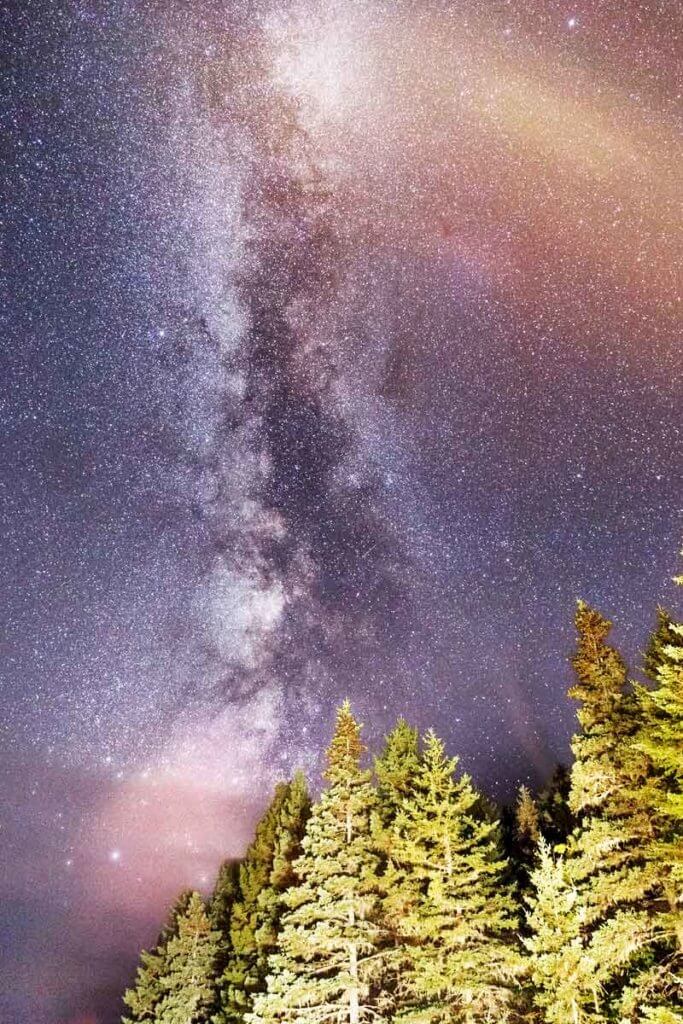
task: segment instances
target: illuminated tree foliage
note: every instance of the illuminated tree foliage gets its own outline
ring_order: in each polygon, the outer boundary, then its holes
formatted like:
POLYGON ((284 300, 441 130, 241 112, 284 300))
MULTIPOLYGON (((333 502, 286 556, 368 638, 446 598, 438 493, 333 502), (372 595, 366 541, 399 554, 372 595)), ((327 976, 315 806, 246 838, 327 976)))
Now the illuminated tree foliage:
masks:
POLYGON ((535 797, 535 801, 538 812, 538 825, 541 834, 551 846, 562 845, 576 824, 568 802, 571 783, 571 772, 562 764, 556 766, 548 782, 542 786, 535 797))
POLYGON ((378 819, 383 827, 393 822, 401 806, 403 799, 410 793, 420 764, 418 731, 409 725, 404 718, 399 718, 397 724, 386 737, 384 747, 380 755, 375 760, 375 773, 377 788, 378 819))
POLYGON ((179 920, 186 912, 192 895, 191 891, 184 891, 177 899, 168 915, 167 922, 159 935, 156 946, 151 950, 143 950, 140 955, 140 962, 136 973, 135 984, 124 992, 123 1001, 128 1011, 122 1019, 125 1024, 140 1024, 140 1022, 156 1020, 156 1011, 163 995, 161 980, 167 968, 167 947, 169 940, 177 934, 179 920))
POLYGON ((216 960, 218 955, 221 933, 213 928, 200 893, 194 892, 190 897, 185 913, 178 917, 176 933, 169 938, 166 948, 164 972, 159 981, 163 994, 153 1019, 160 1024, 204 1024, 215 1001, 216 960))
POLYGON ((124 993, 127 1024, 376 1024, 683 1024, 683 625, 661 610, 644 659, 647 684, 630 682, 620 654, 608 643, 611 623, 582 602, 575 615, 578 637, 570 697, 578 702, 579 729, 572 741, 574 761, 570 769, 559 768, 536 795, 521 786, 507 832, 512 864, 502 855, 499 814, 458 769, 433 731, 420 742, 417 731, 401 719, 387 736, 372 773, 364 768, 360 728, 347 701, 339 709, 325 768, 326 787, 312 807, 303 775, 278 786, 242 862, 222 865, 207 909, 198 893, 183 893, 152 950, 142 952, 134 985, 124 993))
MULTIPOLYGON (((310 801, 304 777, 298 774, 291 783, 282 783, 277 786, 271 804, 257 826, 255 837, 239 867, 235 893, 230 904, 226 943, 230 948, 220 980, 220 1007, 215 1019, 218 1024, 241 1021, 251 1009, 254 995, 264 989, 268 955, 275 947, 282 906, 281 895, 294 880, 292 864, 300 852, 305 825, 310 811, 310 801)), ((227 894, 220 894, 226 903, 234 883, 232 875, 227 874, 227 894)))
POLYGON ((518 792, 514 818, 514 836, 517 856, 524 866, 527 867, 533 863, 540 837, 540 827, 538 806, 530 790, 523 784, 518 792))
POLYGON ((371 817, 376 802, 370 774, 361 767, 363 749, 359 728, 347 702, 338 711, 335 733, 328 751, 325 775, 328 785, 312 812, 303 842, 303 854, 295 863, 297 885, 287 890, 278 951, 271 957, 267 992, 256 999, 254 1011, 247 1019, 254 1024, 294 1020, 301 1024, 320 1024, 327 1021, 355 1023, 376 1017, 378 971, 381 963, 377 956, 381 943, 381 930, 378 923, 377 874, 378 859, 373 848, 371 817))
POLYGON ((683 950, 683 623, 674 622, 665 612, 660 611, 658 627, 651 639, 646 658, 646 670, 654 684, 654 688, 638 687, 637 692, 642 712, 636 745, 648 757, 653 769, 641 794, 646 813, 657 822, 656 835, 647 853, 657 868, 671 913, 670 927, 676 938, 679 951, 683 950))
POLYGON ((612 624, 582 602, 575 615, 579 641, 573 663, 577 681, 568 694, 580 702, 578 717, 582 731, 571 741, 574 754, 569 802, 578 823, 568 842, 566 859, 553 863, 546 849, 536 874, 536 896, 530 919, 532 964, 537 1006, 545 1009, 545 1020, 554 1024, 571 1003, 571 1020, 576 1023, 634 1020, 633 1014, 661 987, 660 967, 664 951, 658 917, 663 890, 648 854, 655 836, 655 825, 641 797, 650 774, 650 764, 636 741, 641 716, 638 696, 627 684, 626 668, 617 651, 606 642, 612 624), (561 921, 556 920, 551 904, 553 887, 561 889, 566 912, 561 921), (567 938, 556 949, 558 927, 567 938), (547 969, 557 953, 557 970, 547 969))
POLYGON ((517 923, 512 892, 506 882, 506 865, 501 856, 497 823, 484 820, 478 811, 479 798, 467 775, 455 776, 457 761, 446 757, 442 742, 431 731, 426 737, 422 759, 394 821, 391 855, 396 867, 396 882, 384 899, 384 910, 393 932, 402 937, 400 973, 396 992, 397 1018, 424 1021, 456 1020, 463 1022, 510 1020, 522 961, 513 936, 517 923))
POLYGON ((527 897, 530 936, 523 940, 529 954, 529 970, 537 1007, 542 1011, 542 1019, 549 1024, 573 1024, 596 1019, 592 1015, 595 1005, 595 992, 590 980, 590 969, 585 956, 577 903, 577 893, 561 856, 555 858, 546 840, 542 838, 539 844, 537 864, 531 875, 531 895, 527 897))
POLYGON ((639 727, 635 739, 635 748, 647 757, 651 769, 639 793, 640 804, 653 826, 653 833, 645 852, 648 866, 656 880, 659 898, 651 908, 652 927, 657 939, 659 953, 641 980, 627 994, 627 1007, 645 1006, 643 1020, 657 1024, 683 1023, 683 626, 660 609, 657 628, 651 639, 645 658, 645 668, 653 687, 637 686, 636 691, 641 713, 639 727))
POLYGON ((220 946, 216 964, 217 977, 221 977, 233 953, 230 931, 230 925, 233 906, 239 895, 239 875, 240 865, 238 861, 228 860, 220 866, 212 895, 208 907, 209 916, 213 927, 221 933, 220 946))

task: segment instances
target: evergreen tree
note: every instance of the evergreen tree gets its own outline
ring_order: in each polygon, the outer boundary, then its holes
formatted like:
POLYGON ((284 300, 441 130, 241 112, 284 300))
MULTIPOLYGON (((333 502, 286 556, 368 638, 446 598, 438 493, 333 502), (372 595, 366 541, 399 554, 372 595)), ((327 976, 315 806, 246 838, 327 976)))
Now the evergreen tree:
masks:
POLYGON ((653 838, 653 824, 641 796, 649 774, 649 763, 633 742, 639 726, 640 707, 636 696, 628 686, 624 661, 606 641, 612 624, 581 601, 577 610, 578 648, 572 662, 578 681, 568 694, 581 702, 578 717, 583 731, 571 741, 576 760, 571 773, 570 807, 580 822, 570 840, 568 865, 578 892, 578 900, 586 957, 602 990, 596 1001, 596 1013, 608 1020, 622 1002, 635 1005, 652 983, 652 963, 660 951, 656 919, 661 890, 645 854, 653 838))
POLYGON ((136 974, 134 986, 124 992, 123 1001, 128 1009, 128 1013, 122 1017, 122 1024, 138 1024, 138 1022, 151 1021, 156 1019, 156 1008, 162 996, 160 981, 166 966, 165 949, 157 947, 149 951, 142 949, 140 956, 140 961, 136 974))
POLYGON ((239 894, 239 877, 240 861, 226 860, 221 865, 218 872, 216 881, 209 905, 209 912, 211 921, 214 927, 220 930, 224 936, 229 937, 232 907, 239 894))
POLYGON ((215 1018, 218 1024, 240 1022, 251 1009, 254 995, 264 989, 268 954, 274 946, 281 909, 280 896, 293 879, 292 862, 298 855, 311 804, 303 776, 299 775, 290 783, 281 783, 277 786, 271 803, 257 826, 255 837, 239 867, 238 878, 238 892, 233 900, 230 913, 229 940, 229 957, 220 979, 219 1010, 215 1018))
POLYGON ((177 934, 179 920, 186 912, 192 895, 191 891, 184 891, 179 896, 170 911, 167 920, 158 937, 155 947, 151 950, 142 950, 134 986, 126 990, 123 996, 123 1001, 129 1012, 122 1019, 123 1024, 141 1024, 145 1021, 156 1020, 156 1011, 163 994, 161 979, 165 972, 167 964, 167 947, 169 940, 177 934))
POLYGON ((403 943, 397 991, 397 1017, 422 1021, 455 1020, 464 1024, 482 1021, 503 1022, 512 1019, 515 990, 522 970, 521 957, 512 935, 516 927, 512 894, 506 880, 507 866, 501 855, 498 823, 484 820, 478 810, 479 799, 468 776, 454 777, 457 761, 446 758, 442 743, 431 731, 426 737, 422 761, 395 821, 391 852, 397 866, 397 883, 384 900, 384 909, 393 931, 401 935, 403 943))
POLYGON ((658 616, 658 627, 652 636, 645 660, 646 671, 654 683, 654 688, 638 687, 637 694, 642 712, 641 726, 636 738, 636 745, 648 758, 654 768, 641 795, 649 816, 657 822, 656 835, 647 853, 659 873, 671 916, 670 927, 675 936, 679 951, 683 951, 683 624, 676 622, 661 609, 658 616))
POLYGON ((391 732, 386 736, 383 751, 374 761, 377 793, 378 817, 383 827, 394 820, 403 800, 410 791, 420 762, 418 731, 408 725, 404 718, 400 717, 391 732))
POLYGON ((240 865, 238 861, 227 860, 220 866, 208 910, 212 927, 220 932, 221 938, 216 964, 216 974, 218 979, 222 976, 233 954, 230 932, 233 906, 239 895, 239 871, 240 865))
POLYGON ((198 1024, 207 1020, 215 999, 215 967, 221 936, 220 932, 213 928, 200 893, 194 892, 191 896, 185 913, 178 918, 176 934, 169 938, 166 949, 165 968, 159 984, 164 995, 156 1008, 155 1021, 159 1024, 198 1024))
POLYGON ((281 916, 283 911, 283 893, 292 885, 297 884, 294 864, 302 852, 302 843, 306 825, 311 811, 311 802, 306 781, 302 773, 297 773, 289 786, 278 817, 272 861, 272 865, 268 883, 259 893, 256 938, 263 970, 267 967, 267 956, 276 949, 281 916))
POLYGON ((255 999, 254 1011, 247 1019, 253 1024, 295 1020, 300 1024, 321 1024, 328 1021, 355 1023, 376 1016, 378 961, 381 935, 377 920, 376 861, 370 821, 376 803, 369 773, 360 766, 364 750, 358 726, 346 701, 338 711, 335 733, 327 753, 325 777, 328 785, 309 817, 303 844, 303 852, 294 865, 298 884, 287 889, 282 896, 285 908, 277 951, 271 956, 267 992, 255 999))
POLYGON ((530 865, 534 857, 540 836, 538 807, 530 791, 526 786, 523 785, 519 788, 515 810, 515 836, 517 853, 524 865, 530 865))
MULTIPOLYGON (((397 865, 392 855, 392 842, 395 835, 394 823, 404 800, 412 790, 420 763, 419 733, 401 717, 385 739, 383 750, 374 763, 377 786, 377 810, 372 824, 376 850, 379 855, 378 880, 378 892, 383 901, 392 893, 396 893, 401 886, 404 873, 402 868, 397 865)), ((387 999, 393 1003, 401 969, 401 948, 402 938, 400 932, 385 918, 387 945, 392 947, 392 953, 386 956, 382 983, 387 999)))
POLYGON ((522 940, 529 952, 529 974, 534 987, 536 1004, 542 1010, 545 1024, 581 1024, 596 1019, 593 1015, 599 986, 593 977, 590 963, 585 955, 577 904, 577 894, 561 857, 555 859, 546 840, 542 837, 539 842, 537 863, 531 874, 531 894, 526 898, 529 908, 527 919, 530 935, 522 940))
POLYGON ((570 773, 564 765, 558 764, 555 768, 549 780, 539 791, 536 798, 539 820, 539 828, 542 835, 552 847, 564 845, 576 822, 568 804, 571 781, 570 773))
POLYGON ((636 749, 647 757, 651 769, 639 793, 642 807, 654 830, 644 855, 656 880, 659 899, 653 899, 650 908, 652 926, 656 936, 655 959, 626 990, 622 1003, 625 1009, 634 1011, 643 1006, 643 1020, 659 1022, 677 1021, 683 1023, 683 627, 660 609, 657 625, 645 656, 645 670, 654 684, 653 689, 638 685, 636 692, 641 712, 641 723, 634 742, 636 749))
MULTIPOLYGON (((575 615, 579 641, 573 663, 577 681, 568 694, 581 703, 577 715, 583 730, 571 740, 575 759, 571 774, 570 807, 579 824, 569 838, 564 866, 555 870, 566 879, 572 904, 572 921, 566 925, 572 940, 565 950, 570 968, 580 949, 580 968, 575 970, 574 1020, 603 1022, 622 1015, 634 992, 649 984, 652 959, 656 953, 657 937, 652 918, 657 886, 644 853, 653 831, 638 795, 647 774, 647 760, 634 748, 633 739, 637 726, 637 700, 627 687, 626 668, 618 652, 606 642, 612 624, 580 601, 575 615)), ((539 909, 531 918, 533 949, 531 968, 537 983, 536 1001, 539 1006, 550 1007, 559 1001, 567 977, 543 970, 544 957, 555 955, 554 945, 544 949, 544 941, 552 939, 552 929, 539 927, 544 918, 539 909)))

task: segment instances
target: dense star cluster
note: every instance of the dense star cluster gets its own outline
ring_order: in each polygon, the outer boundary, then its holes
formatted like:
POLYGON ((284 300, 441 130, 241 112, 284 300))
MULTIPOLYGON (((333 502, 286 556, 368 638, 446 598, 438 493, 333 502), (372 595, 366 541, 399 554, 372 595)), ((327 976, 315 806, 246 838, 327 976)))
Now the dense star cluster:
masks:
POLYGON ((109 1023, 138 947, 153 937, 161 910, 182 886, 207 888, 221 859, 241 854, 274 781, 300 767, 315 776, 335 705, 348 694, 375 739, 404 711, 421 731, 434 726, 484 791, 501 800, 546 778, 567 752, 575 720, 566 693, 574 605, 578 596, 615 618, 618 643, 637 669, 650 610, 678 603, 670 584, 680 540, 682 394, 680 13, 675 5, 636 0, 502 3, 438 0, 199 0, 40 0, 2 4, 3 256, 0 272, 0 473, 3 773, 0 1017, 9 1024, 109 1023))

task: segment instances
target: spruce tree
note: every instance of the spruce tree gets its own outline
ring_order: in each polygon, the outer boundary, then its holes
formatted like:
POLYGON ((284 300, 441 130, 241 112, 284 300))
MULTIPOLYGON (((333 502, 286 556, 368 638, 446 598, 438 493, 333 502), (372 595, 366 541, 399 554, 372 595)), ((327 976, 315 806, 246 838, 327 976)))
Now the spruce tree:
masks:
POLYGON ((377 797, 378 815, 381 825, 385 826, 394 820, 404 798, 410 792, 420 761, 418 732, 401 717, 386 738, 383 750, 374 762, 377 785, 377 797))
POLYGON ((239 871, 240 865, 238 861, 229 860, 222 863, 219 869, 213 892, 209 904, 209 915, 213 928, 220 932, 221 938, 218 956, 216 962, 216 973, 218 979, 222 976, 233 954, 230 931, 233 906, 239 895, 239 871))
POLYGON ((651 638, 645 662, 646 671, 654 684, 653 688, 638 686, 637 693, 642 715, 640 728, 636 738, 636 746, 648 757, 653 769, 642 794, 647 812, 657 823, 656 835, 647 853, 658 871, 671 914, 670 926, 676 938, 679 951, 683 951, 683 623, 677 623, 661 609, 658 616, 658 627, 651 638))
MULTIPOLYGON (((378 873, 378 891, 382 901, 400 889, 403 878, 403 869, 396 864, 392 854, 392 843, 395 832, 394 824, 403 802, 414 786, 415 776, 420 764, 419 736, 417 729, 410 727, 402 716, 387 736, 381 753, 374 762, 377 791, 377 809, 373 822, 373 832, 379 860, 378 873)), ((394 1003, 402 962, 401 935, 399 930, 391 927, 391 921, 385 917, 387 946, 392 948, 385 959, 382 985, 388 1001, 394 1003)))
POLYGON ((310 809, 310 801, 304 777, 299 775, 290 783, 280 783, 267 810, 257 826, 255 836, 238 870, 238 892, 231 905, 229 933, 229 956, 220 979, 219 1009, 215 1018, 217 1024, 238 1024, 251 1009, 254 995, 264 989, 268 954, 274 947, 282 907, 280 901, 281 894, 293 880, 292 863, 299 853, 305 825, 310 809))
POLYGON ((659 937, 655 921, 661 889, 645 853, 653 838, 653 822, 641 797, 651 768, 634 742, 640 719, 639 701, 627 681, 626 666, 617 651, 606 642, 612 623, 580 601, 577 610, 578 648, 572 662, 578 680, 568 694, 581 703, 577 715, 583 730, 571 741, 576 760, 572 769, 569 803, 579 823, 569 842, 568 866, 578 891, 578 912, 581 918, 586 960, 590 962, 601 993, 595 1000, 596 1016, 606 1018, 640 999, 635 993, 643 992, 651 986, 653 960, 659 953, 659 937))
POLYGON ((399 978, 396 991, 397 1017, 425 1021, 454 1020, 460 1022, 511 1021, 522 963, 513 935, 516 925, 512 894, 506 880, 507 866, 501 855, 498 822, 484 820, 479 809, 480 800, 467 775, 455 776, 457 761, 446 758, 442 743, 431 731, 426 737, 422 760, 395 821, 391 850, 397 869, 397 884, 385 898, 383 907, 392 930, 402 937, 399 978))
POLYGON ((297 1024, 322 1024, 328 1022, 355 1024, 376 1016, 381 931, 377 922, 377 858, 372 837, 371 818, 376 803, 369 773, 362 768, 361 761, 364 751, 359 728, 346 701, 338 711, 335 732, 327 754, 325 775, 328 785, 310 814, 303 843, 303 852, 294 865, 298 883, 283 892, 284 911, 277 952, 270 957, 267 992, 256 998, 253 1013, 246 1018, 252 1024, 270 1024, 277 1021, 297 1020, 297 1024))
MULTIPOLYGON (((632 996, 649 978, 648 972, 658 943, 652 915, 658 887, 644 856, 653 828, 638 796, 648 772, 646 758, 634 748, 633 740, 638 724, 637 700, 627 685, 626 666, 617 651, 606 642, 612 623, 580 601, 575 615, 578 634, 577 650, 572 662, 577 679, 568 694, 581 703, 577 714, 582 730, 571 740, 574 756, 569 803, 578 823, 567 844, 567 854, 562 870, 572 901, 571 943, 565 951, 570 965, 580 947, 580 968, 575 971, 575 1021, 604 1022, 621 1015, 632 996)), ((536 1004, 547 1007, 558 1001, 566 978, 542 971, 543 958, 554 953, 554 947, 544 949, 543 942, 552 932, 539 926, 543 918, 539 910, 531 919, 533 946, 531 969, 537 980, 536 1004)))
POLYGON ((571 780, 570 772, 563 764, 557 764, 548 782, 538 790, 535 802, 538 810, 540 832, 551 846, 562 846, 575 825, 575 820, 568 803, 571 780))
POLYGON ((140 954, 140 961, 137 969, 134 986, 124 992, 123 1001, 128 1009, 128 1013, 122 1017, 122 1024, 138 1024, 145 1021, 152 1021, 156 1019, 156 1008, 162 996, 160 981, 166 967, 165 948, 156 947, 149 951, 143 949, 140 954))
POLYGON ((134 986, 126 990, 123 996, 123 1001, 129 1011, 122 1019, 123 1024, 142 1024, 142 1022, 156 1020, 156 1009, 163 995, 161 980, 166 970, 167 962, 167 947, 169 940, 177 934, 179 920, 186 912, 192 895, 191 891, 184 891, 178 897, 170 911, 167 920, 158 937, 155 947, 148 951, 142 949, 134 986))
POLYGON ((540 837, 539 814, 537 805, 530 791, 526 786, 523 785, 519 788, 515 810, 515 844, 517 853, 524 866, 527 867, 532 863, 540 837))
POLYGON ((683 1024, 683 627, 660 609, 657 626, 645 656, 645 669, 654 687, 637 686, 636 692, 641 712, 641 723, 634 742, 636 749, 647 757, 651 769, 638 795, 653 830, 645 851, 646 861, 657 883, 654 893, 660 897, 651 901, 650 912, 652 926, 656 939, 653 949, 655 959, 626 988, 622 1005, 627 1011, 643 1007, 643 1020, 665 1024, 674 1020, 683 1024))
POLYGON ((525 898, 528 905, 527 922, 530 934, 523 941, 529 953, 528 967, 530 979, 534 987, 536 1005, 542 1010, 545 1024, 585 1024, 596 1019, 593 1015, 599 985, 593 980, 591 964, 585 956, 576 891, 562 857, 554 857, 546 840, 542 837, 539 842, 537 861, 531 875, 531 894, 525 898))
POLYGON ((285 891, 297 881, 293 865, 302 852, 302 843, 306 825, 311 811, 311 801, 306 780, 302 773, 297 773, 289 785, 278 816, 271 868, 268 884, 261 889, 258 898, 258 905, 256 937, 263 977, 267 964, 267 957, 276 949, 281 917, 284 907, 282 898, 285 891))
POLYGON ((215 967, 221 936, 219 931, 213 928, 200 894, 195 892, 191 896, 185 913, 178 918, 176 934, 169 938, 166 949, 165 968, 160 983, 163 995, 157 1006, 154 1020, 159 1024, 203 1024, 208 1018, 215 1001, 215 967))
POLYGON ((239 877, 240 861, 226 860, 221 865, 218 872, 214 889, 209 904, 209 913, 213 926, 221 931, 224 935, 229 936, 232 907, 239 894, 239 877))

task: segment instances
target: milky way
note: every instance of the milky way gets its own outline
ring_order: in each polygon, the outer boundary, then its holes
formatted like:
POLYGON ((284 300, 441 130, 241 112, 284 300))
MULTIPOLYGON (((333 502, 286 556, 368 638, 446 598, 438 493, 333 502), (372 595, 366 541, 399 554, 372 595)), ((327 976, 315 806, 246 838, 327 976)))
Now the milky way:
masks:
POLYGON ((176 890, 188 884, 208 890, 220 859, 241 854, 272 781, 302 765, 314 780, 336 702, 349 695, 375 742, 399 713, 438 731, 490 795, 506 800, 520 782, 537 783, 567 751, 574 713, 566 697, 574 599, 581 595, 615 618, 617 639, 635 668, 658 602, 670 605, 680 537, 681 327, 681 18, 675 4, 601 0, 591 3, 306 2, 47 2, 3 4, 3 208, 1 422, 3 795, 0 1017, 9 1024, 116 1020, 118 992, 176 890))

